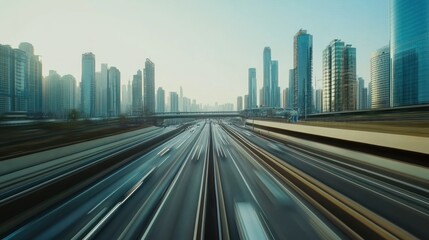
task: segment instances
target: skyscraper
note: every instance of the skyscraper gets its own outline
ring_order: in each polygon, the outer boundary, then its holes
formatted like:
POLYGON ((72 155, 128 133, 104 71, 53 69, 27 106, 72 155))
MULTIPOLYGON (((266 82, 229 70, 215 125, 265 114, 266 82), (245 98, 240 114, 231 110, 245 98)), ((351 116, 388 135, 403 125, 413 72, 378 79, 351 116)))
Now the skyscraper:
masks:
POLYGON ((11 110, 11 104, 12 100, 11 98, 12 76, 13 66, 12 61, 12 57, 13 53, 12 48, 8 45, 0 45, 0 114, 12 111, 11 110))
POLYGON ((107 91, 108 73, 108 65, 106 64, 101 64, 101 71, 100 90, 100 112, 101 116, 107 116, 107 91))
POLYGON ((179 97, 179 104, 178 111, 183 112, 184 110, 184 101, 183 90, 182 86, 180 86, 179 97))
POLYGON ((82 74, 81 97, 82 113, 84 117, 93 117, 95 113, 95 56, 92 52, 82 54, 82 74))
POLYGON ((256 69, 254 68, 249 68, 248 71, 248 99, 247 108, 252 109, 257 107, 257 86, 256 73, 256 69))
POLYGON ((170 92, 170 112, 178 112, 179 98, 177 93, 175 92, 170 92))
POLYGON ((273 60, 271 63, 271 87, 270 85, 271 91, 271 107, 280 107, 280 88, 278 82, 278 62, 277 60, 273 60))
POLYGON ((237 111, 242 111, 243 109, 243 98, 242 96, 238 96, 237 99, 237 111))
POLYGON ((312 112, 312 90, 312 56, 313 54, 312 35, 308 34, 306 30, 301 29, 295 34, 294 39, 294 82, 293 90, 294 94, 294 105, 297 110, 303 115, 308 114, 312 112))
POLYGON ((391 67, 391 104, 393 107, 409 105, 429 103, 429 42, 428 38, 429 34, 429 0, 417 0, 413 1, 401 0, 392 0, 390 6, 390 54, 392 66, 391 67))
POLYGON ((335 39, 324 49, 323 54, 323 112, 330 112, 356 110, 356 49, 349 45, 345 45, 342 41, 335 39))
POLYGON ((250 102, 249 97, 247 93, 244 97, 244 109, 250 109, 249 104, 249 100, 250 102))
POLYGON ((142 95, 142 71, 138 69, 137 74, 133 75, 132 88, 132 107, 133 115, 140 115, 143 109, 142 95))
POLYGON ((289 92, 288 96, 287 107, 292 109, 296 109, 295 98, 295 69, 290 69, 289 72, 289 86, 288 90, 289 92))
POLYGON ((115 67, 110 67, 108 71, 107 97, 107 102, 108 116, 113 117, 119 116, 121 112, 121 88, 120 71, 115 67))
POLYGON ((76 81, 75 77, 69 74, 68 74, 61 77, 61 81, 62 89, 61 93, 62 103, 62 109, 61 109, 64 113, 64 117, 67 117, 68 113, 70 113, 71 110, 76 109, 76 81))
POLYGON ((153 62, 149 59, 147 58, 145 63, 144 76, 144 112, 147 114, 151 114, 155 112, 155 66, 153 62))
POLYGON ((50 70, 49 75, 45 77, 43 85, 44 85, 44 90, 43 94, 44 98, 44 113, 51 117, 62 117, 62 113, 64 108, 63 100, 63 95, 64 93, 62 85, 61 77, 55 70, 50 70))
POLYGON ((271 84, 271 48, 269 47, 265 47, 263 53, 263 98, 262 105, 265 106, 270 107, 271 105, 271 88, 270 90, 271 84))
POLYGON ((156 98, 157 98, 156 108, 156 112, 161 113, 165 112, 165 92, 162 87, 159 87, 157 90, 157 94, 156 98))
POLYGON ((25 52, 27 56, 27 67, 26 71, 27 75, 26 77, 27 87, 27 106, 29 114, 41 113, 42 111, 42 68, 42 64, 39 56, 34 55, 34 49, 32 44, 25 42, 19 44, 19 48, 25 52))
POLYGON ((367 98, 366 94, 367 94, 365 86, 365 83, 363 78, 359 77, 357 81, 356 102, 356 109, 359 110, 363 110, 367 108, 367 98))
POLYGON ((372 54, 370 66, 371 82, 372 83, 370 88, 371 96, 371 108, 386 108, 390 107, 390 54, 389 45, 379 49, 372 54))

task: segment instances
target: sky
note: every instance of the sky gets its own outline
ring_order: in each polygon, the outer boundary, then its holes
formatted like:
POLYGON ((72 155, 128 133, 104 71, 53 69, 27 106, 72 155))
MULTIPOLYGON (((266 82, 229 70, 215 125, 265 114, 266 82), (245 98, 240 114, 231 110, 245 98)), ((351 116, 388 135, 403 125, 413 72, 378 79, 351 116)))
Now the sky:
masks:
POLYGON ((282 90, 288 86, 289 71, 293 66, 293 38, 298 29, 306 29, 313 37, 313 85, 318 88, 322 86, 322 51, 333 39, 339 39, 355 47, 357 52, 357 75, 364 78, 367 86, 370 80, 370 59, 372 52, 389 44, 388 0, 205 0, 9 0, 0 0, 0 44, 7 45, 17 48, 20 42, 29 42, 33 44, 36 54, 42 56, 43 76, 47 76, 50 70, 56 70, 60 75, 71 74, 80 82, 82 53, 93 52, 96 58, 96 71, 100 71, 101 62, 116 67, 121 71, 121 80, 123 84, 127 83, 137 71, 144 68, 145 59, 150 58, 155 64, 155 80, 156 88, 163 87, 167 94, 171 91, 178 92, 181 85, 185 96, 203 104, 226 103, 236 103, 237 96, 244 96, 248 92, 247 80, 248 68, 255 67, 257 72, 257 89, 262 88, 263 49, 267 46, 271 47, 273 60, 279 60, 279 84, 282 90))

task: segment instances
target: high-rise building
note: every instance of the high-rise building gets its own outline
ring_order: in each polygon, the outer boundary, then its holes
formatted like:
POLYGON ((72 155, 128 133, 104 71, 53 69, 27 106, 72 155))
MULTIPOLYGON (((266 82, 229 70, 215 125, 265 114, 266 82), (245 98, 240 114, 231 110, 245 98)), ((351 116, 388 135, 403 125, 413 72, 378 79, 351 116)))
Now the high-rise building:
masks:
POLYGON ((263 53, 263 98, 262 105, 264 106, 271 107, 271 88, 270 90, 271 84, 271 48, 269 47, 265 47, 263 53))
POLYGON ((28 100, 28 93, 27 70, 27 57, 25 52, 19 49, 12 49, 12 69, 11 75, 12 73, 11 82, 11 111, 27 112, 28 100))
POLYGON ((62 111, 64 111, 64 117, 68 117, 67 116, 71 111, 76 109, 76 81, 75 77, 69 74, 68 74, 61 77, 61 81, 62 89, 61 93, 62 103, 62 111))
POLYGON ((237 111, 242 111, 243 109, 243 98, 242 96, 238 96, 237 99, 237 111))
POLYGON ((110 117, 114 117, 118 116, 121 112, 121 88, 120 71, 115 67, 110 67, 108 71, 107 97, 107 102, 108 116, 110 117))
POLYGON ((259 106, 264 106, 264 87, 262 87, 259 91, 259 106))
POLYGON ((367 97, 365 94, 365 82, 363 78, 359 77, 357 81, 356 96, 356 109, 359 110, 363 110, 367 108, 367 97))
POLYGON ((33 114, 42 112, 42 68, 42 64, 39 56, 34 55, 34 50, 33 45, 27 42, 22 42, 24 43, 20 43, 19 48, 26 53, 27 57, 27 65, 26 74, 27 72, 26 80, 27 86, 26 84, 27 92, 27 107, 28 113, 33 114))
POLYGON ((342 41, 335 39, 324 49, 323 54, 323 112, 332 112, 356 110, 356 49, 349 45, 345 45, 342 41))
POLYGON ((49 75, 45 77, 43 85, 44 89, 43 94, 44 100, 43 98, 44 106, 43 112, 50 117, 62 117, 63 113, 63 99, 63 89, 62 84, 61 77, 55 70, 50 70, 49 75))
POLYGON ((179 106, 178 111, 183 112, 184 110, 184 102, 183 98, 184 98, 183 94, 183 90, 182 86, 180 86, 179 97, 179 106))
POLYGON ((313 100, 312 99, 312 58, 313 52, 312 35, 308 34, 306 30, 301 29, 295 34, 294 39, 294 85, 293 87, 294 107, 298 110, 299 114, 304 115, 312 113, 313 100))
POLYGON ((372 54, 370 66, 371 82, 372 83, 369 91, 371 92, 371 108, 386 108, 390 107, 390 54, 389 45, 379 49, 372 54))
POLYGON ((178 94, 175 92, 170 92, 170 112, 178 112, 179 98, 178 94))
POLYGON ((95 56, 92 52, 82 54, 82 76, 81 83, 82 81, 81 90, 81 95, 82 115, 85 117, 93 117, 95 114, 95 56))
POLYGON ((0 114, 12 111, 11 110, 11 103, 12 101, 11 96, 12 78, 13 64, 12 60, 13 52, 12 48, 8 45, 0 45, 0 114))
POLYGON ((294 93, 295 85, 295 69, 290 69, 289 72, 289 82, 288 95, 287 108, 294 109, 296 109, 295 98, 295 91, 294 93))
POLYGON ((108 72, 108 65, 106 64, 101 64, 101 69, 100 92, 100 112, 101 116, 107 116, 107 92, 108 72))
POLYGON ((278 82, 278 62, 277 60, 273 60, 271 63, 271 87, 270 85, 271 91, 271 107, 280 107, 280 88, 278 82))
POLYGON ((246 110, 247 108, 251 109, 256 108, 258 104, 257 103, 257 88, 256 69, 254 68, 249 68, 248 71, 248 100, 247 104, 245 101, 245 105, 247 105, 246 110))
POLYGON ((132 88, 132 107, 133 115, 141 115, 143 109, 142 94, 142 71, 138 69, 137 74, 133 75, 132 88))
POLYGON ((144 76, 144 113, 147 114, 151 114, 155 112, 155 66, 153 62, 149 59, 147 58, 145 63, 144 76))
POLYGON ((156 99, 157 97, 156 108, 156 112, 161 113, 165 112, 165 90, 161 87, 160 86, 157 90, 157 94, 156 99))
POLYGON ((372 82, 373 81, 369 82, 368 87, 368 104, 367 102, 368 109, 371 109, 372 107, 372 82))
POLYGON ((289 92, 289 88, 285 88, 283 91, 282 96, 282 106, 280 107, 284 108, 288 108, 288 104, 289 92))
POLYGON ((429 34, 429 0, 417 0, 413 1, 401 0, 392 0, 390 6, 390 44, 391 72, 391 106, 395 107, 400 106, 420 104, 425 104, 429 103, 429 42, 428 38, 429 34))
MULTIPOLYGON (((249 101, 249 95, 247 94, 245 95, 244 96, 244 109, 249 109, 249 103, 250 99, 249 101)), ((256 108, 256 105, 255 106, 256 108)))
POLYGON ((323 109, 323 90, 321 89, 317 89, 316 91, 315 98, 316 102, 315 100, 315 112, 317 113, 321 113, 323 109))
POLYGON ((101 72, 96 72, 95 75, 95 116, 99 117, 102 116, 101 107, 102 102, 101 101, 102 96, 101 87, 101 72))

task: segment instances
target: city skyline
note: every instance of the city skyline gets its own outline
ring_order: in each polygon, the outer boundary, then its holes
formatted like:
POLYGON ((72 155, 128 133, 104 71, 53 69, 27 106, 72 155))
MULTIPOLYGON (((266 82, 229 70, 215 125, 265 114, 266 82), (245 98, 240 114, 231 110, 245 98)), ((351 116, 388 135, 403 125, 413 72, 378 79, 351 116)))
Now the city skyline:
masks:
POLYGON ((107 63, 121 70, 122 85, 131 80, 137 69, 143 69, 145 58, 149 58, 157 63, 157 78, 156 87, 162 86, 167 91, 178 91, 180 85, 186 90, 187 96, 204 104, 235 102, 237 95, 243 95, 247 92, 246 83, 248 78, 246 70, 250 67, 256 67, 258 86, 262 86, 262 61, 260 52, 263 47, 268 46, 272 49, 272 59, 279 60, 279 85, 281 90, 288 86, 288 72, 293 66, 293 35, 299 28, 307 29, 314 37, 314 61, 313 76, 316 87, 320 88, 322 57, 322 49, 334 38, 344 39, 357 48, 357 75, 363 77, 368 85, 370 77, 369 65, 371 53, 388 42, 388 1, 367 2, 355 1, 340 2, 336 1, 328 1, 319 6, 316 2, 306 1, 299 3, 255 2, 245 3, 240 1, 232 3, 224 1, 213 3, 198 3, 185 2, 181 4, 172 2, 143 3, 131 2, 124 4, 113 2, 106 4, 98 1, 84 2, 55 2, 46 0, 34 5, 28 1, 18 1, 5 4, 0 13, 0 26, 3 30, 2 43, 17 48, 20 42, 31 42, 42 57, 44 77, 51 70, 55 70, 62 75, 71 74, 79 81, 81 73, 80 64, 80 55, 85 52, 93 52, 97 57, 96 71, 99 71, 99 63, 107 63), (109 28, 117 28, 121 32, 116 36, 104 37, 111 31, 103 31, 109 28), (22 10, 18 19, 12 13, 22 5, 32 5, 22 10), (299 22, 290 20, 305 13, 310 18, 301 18, 299 22), (345 9, 335 14, 322 15, 337 8, 345 9), (263 17, 261 11, 270 12, 270 17, 263 17), (193 71, 189 71, 188 62, 193 62, 193 71), (94 33, 93 37, 87 37, 89 32, 94 33), (227 85, 230 91, 223 91, 227 85), (241 26, 253 26, 249 29, 241 26), (224 40, 224 35, 231 36, 224 40), (84 21, 89 24, 78 24, 84 21), (59 21, 51 21, 54 17, 59 21), (51 9, 47 14, 45 9, 51 9), (200 21, 193 21, 196 17, 200 21))

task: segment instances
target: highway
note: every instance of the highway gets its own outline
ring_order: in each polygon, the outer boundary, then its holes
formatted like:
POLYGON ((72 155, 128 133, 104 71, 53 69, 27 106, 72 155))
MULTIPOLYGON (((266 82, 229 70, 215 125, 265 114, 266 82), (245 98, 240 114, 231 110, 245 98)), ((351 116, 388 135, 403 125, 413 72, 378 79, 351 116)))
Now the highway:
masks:
POLYGON ((9 209, 11 218, 1 222, 1 239, 334 239, 385 238, 396 239, 429 238, 429 192, 427 182, 409 177, 361 162, 352 154, 347 158, 329 152, 315 150, 309 141, 307 145, 293 143, 267 137, 254 133, 248 128, 225 121, 205 119, 186 126, 155 129, 113 145, 106 144, 96 153, 79 155, 79 160, 70 160, 70 164, 56 165, 50 171, 45 170, 54 163, 56 158, 39 166, 44 171, 24 179, 19 175, 0 175, 8 179, 9 184, 3 181, 0 190, 0 207, 3 211, 7 205, 42 209, 31 214, 21 214, 17 209, 9 209), (52 183, 53 179, 58 188, 67 186, 67 194, 57 190, 46 190, 52 183), (43 200, 33 202, 25 198, 28 194, 43 195, 43 200), (23 203, 19 202, 20 197, 27 200, 23 203), (78 175, 66 175, 75 171, 78 175), (68 181, 60 180, 68 176, 68 181))

